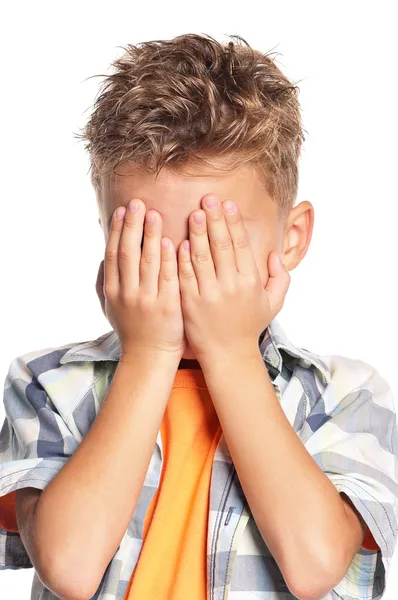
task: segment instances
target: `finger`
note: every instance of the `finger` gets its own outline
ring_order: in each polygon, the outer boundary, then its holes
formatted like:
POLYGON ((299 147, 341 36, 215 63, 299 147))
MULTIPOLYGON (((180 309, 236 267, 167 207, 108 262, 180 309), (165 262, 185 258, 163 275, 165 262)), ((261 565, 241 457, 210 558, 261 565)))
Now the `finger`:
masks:
POLYGON ((106 245, 104 263, 104 282, 103 286, 104 292, 107 296, 116 295, 119 289, 120 281, 118 258, 119 241, 123 227, 123 220, 126 209, 125 207, 118 207, 114 212, 111 220, 108 240, 106 245))
POLYGON ((283 263, 278 260, 279 253, 275 251, 272 251, 269 256, 268 261, 268 271, 269 277, 265 289, 269 297, 269 302, 274 312, 279 312, 283 306, 288 289, 290 285, 291 277, 289 272, 283 263))
POLYGON ((143 246, 141 255, 140 268, 140 289, 149 294, 156 296, 158 295, 158 286, 159 272, 161 261, 161 251, 160 247, 162 231, 162 219, 160 214, 156 210, 151 210, 146 213, 144 228, 143 246))
POLYGON ((238 207, 235 202, 229 201, 222 202, 222 205, 226 221, 231 237, 234 251, 236 268, 238 272, 247 275, 257 274, 258 270, 249 238, 248 234, 238 207))
POLYGON ((207 228, 210 244, 210 248, 215 268, 217 279, 224 281, 236 276, 236 267, 234 250, 230 232, 224 216, 224 212, 218 198, 213 194, 208 194, 202 198, 202 205, 206 213, 207 219, 207 228))
POLYGON ((207 231, 206 220, 206 213, 200 209, 191 213, 189 220, 189 235, 191 260, 196 277, 199 293, 202 293, 209 289, 213 288, 216 283, 216 275, 215 268, 210 248, 207 231))
POLYGON ((180 245, 178 251, 178 268, 179 286, 183 296, 185 292, 191 296, 198 295, 199 293, 198 283, 191 259, 190 248, 190 244, 189 240, 184 240, 180 245))
POLYGON ((179 294, 179 288, 178 273, 176 253, 174 246, 171 240, 168 238, 163 237, 161 240, 161 261, 159 275, 159 284, 158 282, 159 295, 174 295, 179 294))
POLYGON ((123 227, 120 238, 118 255, 119 267, 120 289, 125 296, 130 292, 139 288, 140 282, 140 267, 141 251, 140 246, 146 209, 144 202, 139 199, 133 199, 128 203, 125 215, 123 227))

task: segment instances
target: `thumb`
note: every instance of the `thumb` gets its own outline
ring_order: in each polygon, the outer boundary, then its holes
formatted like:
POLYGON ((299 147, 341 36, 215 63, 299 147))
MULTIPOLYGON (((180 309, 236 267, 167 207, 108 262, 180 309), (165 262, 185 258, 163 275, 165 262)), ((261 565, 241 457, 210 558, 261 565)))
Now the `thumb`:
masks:
POLYGON ((269 276, 265 290, 269 296, 270 304, 279 312, 283 306, 286 294, 290 285, 291 276, 283 262, 281 255, 276 251, 272 251, 269 256, 268 263, 268 270, 269 276))

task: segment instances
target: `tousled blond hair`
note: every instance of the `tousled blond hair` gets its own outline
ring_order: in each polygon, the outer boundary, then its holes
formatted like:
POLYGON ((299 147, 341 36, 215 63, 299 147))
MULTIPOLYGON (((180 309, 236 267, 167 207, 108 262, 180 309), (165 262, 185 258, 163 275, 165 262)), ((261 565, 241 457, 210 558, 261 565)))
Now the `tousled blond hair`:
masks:
POLYGON ((176 171, 184 171, 189 166, 212 165, 211 158, 221 158, 229 169, 249 163, 260 170, 265 188, 271 198, 277 202, 279 214, 284 219, 296 200, 298 185, 298 163, 304 138, 297 87, 282 73, 268 53, 253 50, 241 36, 229 36, 237 41, 224 44, 207 35, 185 34, 169 40, 156 40, 123 46, 125 53, 111 63, 115 71, 105 77, 95 101, 92 113, 85 126, 76 137, 86 142, 86 149, 89 153, 92 185, 98 189, 101 176, 113 172, 120 163, 127 162, 149 173, 158 173, 163 166, 176 171))

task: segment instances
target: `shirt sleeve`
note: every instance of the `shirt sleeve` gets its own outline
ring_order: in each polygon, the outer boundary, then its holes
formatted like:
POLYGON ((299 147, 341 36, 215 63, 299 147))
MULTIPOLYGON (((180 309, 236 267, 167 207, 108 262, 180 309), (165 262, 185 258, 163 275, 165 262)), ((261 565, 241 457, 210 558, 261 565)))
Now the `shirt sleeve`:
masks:
POLYGON ((33 567, 19 534, 15 510, 16 490, 28 487, 33 487, 43 490, 56 474, 65 464, 78 445, 56 408, 22 355, 12 361, 5 380, 3 400, 5 412, 5 417, 0 434, 0 569, 12 569, 33 567))
MULTIPOLYGON (((398 440, 396 412, 391 388, 375 369, 362 361, 344 359, 349 362, 334 370, 334 377, 312 409, 306 421, 313 432, 305 442, 305 446, 318 465, 340 493, 345 493, 363 518, 369 530, 363 543, 356 553, 344 577, 333 589, 336 597, 346 600, 380 598, 384 592, 391 562, 396 547, 398 528, 398 440), (354 386, 350 385, 351 391, 342 395, 341 390, 347 389, 347 382, 354 382, 354 386)), ((338 366, 340 357, 336 357, 338 366)))

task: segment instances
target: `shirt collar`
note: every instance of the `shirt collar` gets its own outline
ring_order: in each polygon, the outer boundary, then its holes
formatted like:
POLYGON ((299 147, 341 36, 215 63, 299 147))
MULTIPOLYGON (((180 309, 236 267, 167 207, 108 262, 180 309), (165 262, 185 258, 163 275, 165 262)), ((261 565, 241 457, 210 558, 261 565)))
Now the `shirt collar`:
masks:
POLYGON ((275 318, 266 329, 262 333, 260 337, 260 351, 264 361, 274 369, 276 373, 275 377, 281 373, 283 365, 283 357, 280 351, 281 349, 296 360, 300 366, 307 368, 311 367, 315 368, 322 378, 325 385, 329 384, 331 380, 331 374, 328 365, 319 355, 300 347, 295 346, 290 340, 278 321, 275 318))
MULTIPOLYGON (((302 348, 296 347, 289 339, 278 321, 274 319, 262 333, 259 339, 259 348, 263 359, 271 369, 273 380, 281 373, 283 365, 283 358, 280 350, 284 351, 297 360, 301 366, 307 368, 312 366, 318 371, 326 384, 330 383, 331 375, 327 365, 320 356, 302 348)), ((79 361, 118 361, 121 354, 121 347, 117 333, 113 330, 91 341, 80 343, 73 346, 66 352, 60 360, 61 364, 79 361)))

